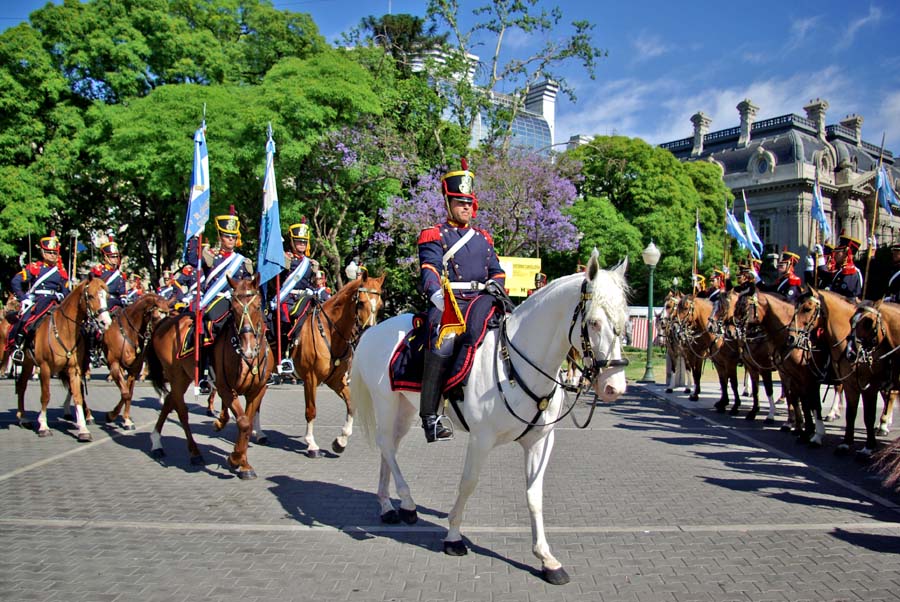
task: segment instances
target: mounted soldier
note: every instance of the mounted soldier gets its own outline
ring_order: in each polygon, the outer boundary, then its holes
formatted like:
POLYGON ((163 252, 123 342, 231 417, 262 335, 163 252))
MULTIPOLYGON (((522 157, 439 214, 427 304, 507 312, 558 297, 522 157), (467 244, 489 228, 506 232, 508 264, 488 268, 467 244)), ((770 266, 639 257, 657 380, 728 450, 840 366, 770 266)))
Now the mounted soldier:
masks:
POLYGON ((527 296, 531 296, 533 293, 547 285, 547 278, 546 274, 540 272, 535 274, 534 285, 534 289, 532 289, 527 292, 527 296))
POLYGON ((505 283, 505 274, 501 267, 490 236, 486 231, 470 226, 470 220, 476 217, 478 205, 474 189, 474 175, 463 158, 461 170, 448 172, 442 179, 442 191, 448 216, 445 222, 423 230, 418 238, 418 248, 421 277, 420 288, 430 303, 427 317, 428 349, 425 355, 420 405, 420 415, 427 442, 452 438, 452 432, 437 416, 445 376, 453 359, 456 335, 466 330, 462 316, 475 323, 480 315, 484 317, 494 304, 494 297, 485 293, 485 284, 493 280, 502 289, 505 283))
POLYGON ((107 241, 100 245, 102 261, 93 267, 91 271, 95 277, 103 279, 109 289, 108 306, 110 313, 126 304, 126 283, 128 279, 127 274, 121 271, 121 257, 118 245, 110 232, 107 241))
MULTIPOLYGON (((199 303, 203 316, 200 362, 201 374, 200 385, 201 393, 209 393, 211 389, 207 375, 209 363, 208 349, 213 343, 217 334, 221 331, 230 312, 230 300, 231 288, 227 280, 227 275, 236 280, 250 277, 253 273, 252 261, 235 250, 242 245, 240 235, 240 221, 232 204, 229 215, 216 216, 215 223, 218 235, 218 247, 211 249, 205 244, 201 251, 202 260, 201 268, 205 285, 199 303)), ((198 261, 198 237, 192 237, 188 244, 187 261, 190 265, 196 265, 198 261)), ((196 296, 192 303, 192 312, 195 308, 196 296)))
POLYGON ((859 269, 854 263, 854 255, 860 246, 860 241, 847 235, 841 234, 839 241, 832 254, 834 265, 832 269, 827 268, 824 257, 820 257, 817 271, 819 285, 827 290, 840 294, 852 300, 861 298, 863 289, 863 276, 859 269))
POLYGON ((321 269, 317 271, 316 282, 316 289, 314 291, 321 302, 327 301, 332 296, 332 292, 331 288, 327 286, 327 280, 325 271, 321 269))
POLYGON ((736 288, 739 292, 743 291, 751 284, 758 284, 762 281, 759 273, 762 261, 749 256, 747 259, 739 262, 738 267, 738 284, 736 288))
POLYGON ((885 295, 885 300, 896 303, 900 301, 900 244, 892 244, 890 248, 892 264, 891 268, 892 272, 887 285, 887 291, 885 295))
POLYGON ((711 303, 716 303, 720 297, 726 290, 725 280, 727 279, 724 270, 714 269, 710 275, 709 282, 709 286, 706 290, 704 295, 711 303))
POLYGON ((30 263, 12 277, 11 289, 20 303, 19 318, 10 330, 6 344, 8 348, 15 346, 12 356, 13 361, 17 363, 24 361, 24 344, 31 336, 38 322, 51 308, 59 303, 69 293, 69 281, 60 256, 60 242, 52 230, 49 236, 41 238, 39 244, 43 260, 30 263))
POLYGON ((792 303, 796 303, 801 293, 802 280, 795 273, 795 267, 800 257, 795 253, 784 250, 781 255, 777 265, 778 276, 773 284, 769 286, 759 286, 760 290, 767 292, 774 292, 783 296, 792 303))
POLYGON ((289 227, 290 249, 285 252, 285 268, 281 275, 281 287, 277 305, 279 318, 281 325, 281 373, 291 373, 295 370, 290 359, 292 350, 292 339, 291 334, 305 314, 317 288, 316 277, 319 267, 318 262, 307 256, 310 240, 310 229, 305 219, 289 227))

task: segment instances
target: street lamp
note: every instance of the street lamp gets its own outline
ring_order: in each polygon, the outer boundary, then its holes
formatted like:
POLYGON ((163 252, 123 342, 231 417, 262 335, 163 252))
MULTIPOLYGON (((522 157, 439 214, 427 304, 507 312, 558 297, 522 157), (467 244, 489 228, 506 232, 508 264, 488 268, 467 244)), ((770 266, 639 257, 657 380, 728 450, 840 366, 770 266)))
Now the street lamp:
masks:
POLYGON ((651 240, 650 244, 641 252, 643 261, 649 268, 648 308, 647 329, 647 358, 645 372, 642 378, 639 382, 646 383, 655 383, 652 367, 652 358, 651 354, 652 348, 653 308, 653 277, 655 268, 659 261, 661 255, 660 251, 651 240))

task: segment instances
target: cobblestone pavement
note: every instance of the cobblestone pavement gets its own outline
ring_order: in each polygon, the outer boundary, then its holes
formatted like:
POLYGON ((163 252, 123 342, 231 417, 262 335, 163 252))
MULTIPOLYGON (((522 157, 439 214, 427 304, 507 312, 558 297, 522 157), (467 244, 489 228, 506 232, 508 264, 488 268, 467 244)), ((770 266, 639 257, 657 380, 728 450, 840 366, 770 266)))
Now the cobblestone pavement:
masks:
MULTIPOLYGON (((160 462, 149 457, 149 434, 158 414, 158 401, 150 385, 138 384, 133 415, 138 430, 126 432, 101 420, 117 399, 116 390, 96 374, 88 394, 98 419, 92 443, 77 443, 72 423, 61 418, 62 389, 55 383, 49 417, 54 436, 44 439, 16 425, 13 381, 0 383, 0 599, 77 601, 178 600, 464 600, 817 601, 900 599, 900 499, 851 458, 836 458, 832 452, 838 426, 831 426, 825 449, 809 450, 776 428, 710 411, 717 395, 707 393, 695 404, 682 395, 664 395, 661 387, 633 385, 620 403, 599 407, 586 431, 563 422, 545 481, 544 508, 550 546, 573 578, 566 586, 551 586, 540 579, 538 561, 532 556, 522 454, 516 445, 495 449, 468 506, 463 528, 471 552, 462 558, 443 555, 440 547, 462 466, 466 435, 446 444, 426 445, 417 429, 407 439, 399 457, 419 506, 420 522, 413 526, 381 525, 376 498, 377 454, 355 435, 343 456, 305 457, 302 387, 287 385, 272 387, 264 402, 263 418, 270 445, 251 445, 250 460, 260 477, 242 483, 224 466, 235 432, 234 424, 218 435, 201 406, 191 405, 190 423, 207 463, 191 467, 180 426, 171 420, 162 434, 167 456, 160 462)), ((321 389, 316 433, 319 445, 328 450, 343 421, 343 406, 333 393, 321 389)), ((26 406, 33 419, 39 404, 37 383, 30 384, 26 406)), ((582 421, 588 408, 576 409, 582 421)))

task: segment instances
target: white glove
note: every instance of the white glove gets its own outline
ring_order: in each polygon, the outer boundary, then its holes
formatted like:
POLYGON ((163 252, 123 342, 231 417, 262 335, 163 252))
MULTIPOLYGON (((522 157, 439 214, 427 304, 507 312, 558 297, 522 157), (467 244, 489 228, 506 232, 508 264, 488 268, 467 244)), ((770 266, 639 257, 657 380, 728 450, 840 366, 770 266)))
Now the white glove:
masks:
POLYGON ((444 308, 444 296, 442 290, 438 290, 430 296, 430 300, 438 309, 443 310, 444 308))
POLYGON ((19 315, 24 315, 34 304, 33 299, 27 297, 21 301, 19 315))
POLYGON ((825 258, 822 254, 818 256, 817 264, 818 266, 823 267, 826 265, 825 258))
POLYGON ((815 244, 813 250, 813 251, 815 255, 822 256, 824 253, 823 247, 819 244, 815 244))
POLYGON ((806 265, 806 271, 812 272, 815 269, 813 256, 807 256, 805 261, 806 265))

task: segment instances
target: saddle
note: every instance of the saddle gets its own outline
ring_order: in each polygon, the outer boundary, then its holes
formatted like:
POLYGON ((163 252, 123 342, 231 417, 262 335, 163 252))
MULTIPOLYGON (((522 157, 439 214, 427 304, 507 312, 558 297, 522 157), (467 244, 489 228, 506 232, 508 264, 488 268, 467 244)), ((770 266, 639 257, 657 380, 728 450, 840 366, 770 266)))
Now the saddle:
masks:
MULTIPOLYGON (((180 332, 181 340, 178 349, 177 359, 183 359, 195 355, 195 339, 196 321, 192 319, 187 328, 180 332)), ((214 323, 203 318, 200 336, 201 347, 205 348, 211 346, 214 342, 217 329, 210 327, 214 323)), ((232 318, 229 313, 227 318, 220 322, 223 328, 232 318)))
MULTIPOLYGON (((461 390, 466 384, 474 362, 475 353, 482 343, 488 331, 499 328, 505 315, 502 305, 497 302, 480 311, 469 311, 477 304, 470 304, 465 317, 466 331, 457 338, 454 348, 454 358, 442 389, 443 393, 448 394, 455 389, 461 390)), ((428 345, 427 314, 421 313, 413 316, 413 327, 395 348, 389 364, 389 376, 392 390, 421 392, 425 353, 428 345)), ((461 399, 461 394, 451 394, 461 399)))

